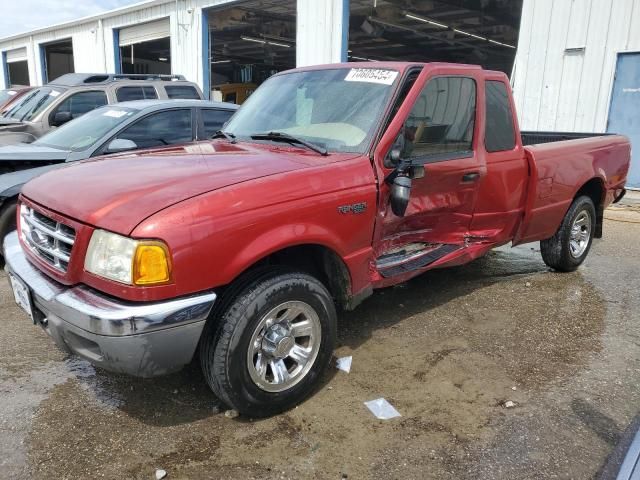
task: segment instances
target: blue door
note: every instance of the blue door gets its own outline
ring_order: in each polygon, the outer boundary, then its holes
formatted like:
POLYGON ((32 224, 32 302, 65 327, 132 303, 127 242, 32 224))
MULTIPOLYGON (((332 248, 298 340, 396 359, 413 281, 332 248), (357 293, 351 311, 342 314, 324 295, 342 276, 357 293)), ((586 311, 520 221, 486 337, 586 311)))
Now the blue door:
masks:
POLYGON ((618 55, 607 128, 607 132, 623 134, 630 138, 632 149, 632 156, 631 165, 627 181, 627 186, 633 188, 640 188, 640 53, 622 53, 618 55))

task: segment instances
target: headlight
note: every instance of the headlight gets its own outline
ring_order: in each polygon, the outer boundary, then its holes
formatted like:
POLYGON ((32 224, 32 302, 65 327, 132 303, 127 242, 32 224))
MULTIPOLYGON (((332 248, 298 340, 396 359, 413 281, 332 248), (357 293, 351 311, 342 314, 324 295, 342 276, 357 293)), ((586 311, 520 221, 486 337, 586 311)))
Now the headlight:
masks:
POLYGON ((92 235, 85 259, 84 267, 86 271, 114 281, 131 285, 148 285, 164 283, 170 281, 170 258, 166 245, 158 241, 137 240, 102 230, 95 230, 92 235))

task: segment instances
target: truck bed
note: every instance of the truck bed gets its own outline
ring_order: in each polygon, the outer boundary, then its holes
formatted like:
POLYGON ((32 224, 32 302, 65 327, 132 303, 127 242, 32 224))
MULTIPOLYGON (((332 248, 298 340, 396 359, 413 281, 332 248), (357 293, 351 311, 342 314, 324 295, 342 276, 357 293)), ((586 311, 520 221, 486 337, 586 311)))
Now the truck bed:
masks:
POLYGON ((539 144, 556 142, 568 140, 572 140, 612 135, 611 133, 590 133, 568 132, 556 132, 534 131, 521 131, 522 144, 525 146, 539 144))

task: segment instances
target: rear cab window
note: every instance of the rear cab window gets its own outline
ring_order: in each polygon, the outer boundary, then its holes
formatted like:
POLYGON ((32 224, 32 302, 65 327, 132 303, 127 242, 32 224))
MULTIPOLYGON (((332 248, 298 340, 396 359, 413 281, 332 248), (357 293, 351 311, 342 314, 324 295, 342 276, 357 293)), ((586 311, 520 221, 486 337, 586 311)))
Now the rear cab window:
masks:
POLYGON ((197 100, 201 98, 198 92, 195 87, 188 85, 165 85, 165 90, 169 99, 195 99, 197 100))
POLYGON ((486 98, 486 115, 485 138, 485 148, 487 152, 494 152, 511 150, 515 148, 516 144, 515 127, 513 123, 513 116, 509 99, 507 87, 503 82, 495 80, 488 80, 485 82, 486 98))
POLYGON ((116 92, 116 98, 118 102, 138 100, 151 99, 157 99, 158 97, 156 90, 153 86, 124 86, 118 88, 116 92))

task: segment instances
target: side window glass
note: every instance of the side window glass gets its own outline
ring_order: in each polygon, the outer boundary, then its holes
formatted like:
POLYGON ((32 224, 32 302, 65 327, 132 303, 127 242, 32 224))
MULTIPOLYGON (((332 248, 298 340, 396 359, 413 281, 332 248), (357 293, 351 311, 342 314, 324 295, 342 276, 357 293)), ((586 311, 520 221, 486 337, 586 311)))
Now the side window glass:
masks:
POLYGON ((90 111, 107 104, 107 98, 105 93, 101 91, 87 91, 85 92, 79 92, 68 97, 58 106, 55 112, 56 113, 68 112, 71 116, 71 118, 76 118, 90 111))
POLYGON ((129 140, 134 142, 138 148, 149 148, 191 142, 192 138, 191 109, 181 109, 165 111, 149 115, 125 129, 115 138, 129 140))
POLYGON ((404 131, 405 141, 403 154, 405 158, 430 157, 434 159, 455 157, 456 153, 463 155, 472 151, 472 145, 476 106, 476 85, 472 79, 461 77, 437 77, 429 81, 416 101, 406 122, 404 131))
POLYGON ((155 88, 151 86, 125 86, 117 89, 116 93, 116 97, 118 102, 138 100, 149 99, 158 99, 157 94, 155 88))
POLYGON ((210 138, 216 131, 220 130, 225 122, 230 118, 234 111, 228 110, 204 109, 201 110, 204 127, 204 132, 205 138, 210 138))
POLYGON ((185 85, 166 85, 165 88, 168 98, 173 99, 201 99, 197 91, 193 86, 185 85))
POLYGON ((497 81, 486 81, 486 108, 485 147, 487 152, 493 152, 511 150, 515 148, 515 130, 513 122, 513 117, 510 105, 507 88, 503 82, 497 81))

